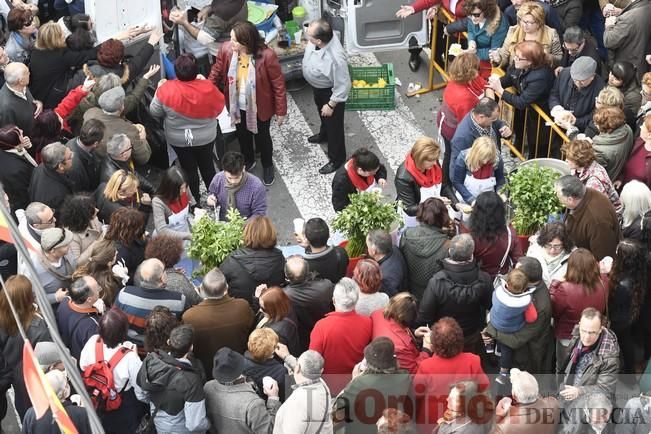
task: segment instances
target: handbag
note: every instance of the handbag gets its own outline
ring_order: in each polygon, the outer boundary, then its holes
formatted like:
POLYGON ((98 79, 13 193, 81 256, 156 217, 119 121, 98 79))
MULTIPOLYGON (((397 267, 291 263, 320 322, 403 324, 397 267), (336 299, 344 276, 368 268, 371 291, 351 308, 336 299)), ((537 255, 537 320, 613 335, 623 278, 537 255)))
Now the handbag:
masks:
POLYGON ((502 277, 500 273, 507 259, 511 249, 512 237, 511 232, 507 224, 506 228, 508 236, 508 242, 506 250, 502 259, 500 265, 498 272, 493 282, 493 289, 502 284, 502 277))
POLYGON ((148 413, 143 416, 140 422, 135 431, 135 434, 156 434, 156 429, 154 423, 154 419, 159 409, 159 406, 155 406, 153 413, 150 414, 148 413))

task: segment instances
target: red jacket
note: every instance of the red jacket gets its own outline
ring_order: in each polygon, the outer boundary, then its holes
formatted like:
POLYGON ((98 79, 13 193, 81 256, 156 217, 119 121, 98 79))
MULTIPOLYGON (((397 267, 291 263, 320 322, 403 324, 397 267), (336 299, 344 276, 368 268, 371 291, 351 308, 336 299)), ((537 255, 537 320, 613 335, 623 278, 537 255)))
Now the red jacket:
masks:
POLYGON ((465 17, 463 10, 464 2, 463 0, 458 1, 456 6, 455 11, 450 11, 450 0, 416 0, 411 6, 413 7, 416 13, 430 8, 431 7, 442 4, 444 8, 445 8, 458 18, 465 17))
POLYGON ((393 342, 395 348, 394 351, 400 368, 406 370, 411 374, 415 374, 421 361, 430 357, 427 353, 419 351, 413 338, 411 332, 406 329, 394 321, 385 319, 383 313, 383 308, 372 313, 371 318, 373 324, 372 339, 382 336, 387 337, 393 342))
POLYGON ((477 383, 480 391, 486 390, 489 384, 488 378, 482 369, 479 356, 472 353, 463 352, 451 358, 445 358, 435 355, 421 362, 414 379, 414 388, 417 400, 417 419, 419 424, 434 425, 443 414, 447 406, 446 400, 452 385, 460 381, 469 380, 477 383))
POLYGON ((553 316, 555 327, 555 335, 557 339, 569 339, 574 327, 580 320, 582 311, 588 307, 592 307, 605 314, 606 305, 608 298, 608 277, 604 273, 601 277, 601 283, 598 283, 593 293, 587 294, 583 285, 562 281, 554 280, 551 284, 549 290, 551 296, 553 316))
MULTIPOLYGON (((255 58, 256 80, 256 92, 257 118, 262 121, 268 121, 273 115, 282 116, 287 115, 287 106, 285 82, 277 56, 271 48, 266 47, 255 58)), ((229 108, 229 93, 227 77, 232 57, 232 43, 228 41, 221 46, 208 78, 223 92, 227 108, 229 108)))
MULTIPOLYGON (((492 279, 498 274, 505 274, 512 268, 513 268, 521 256, 523 256, 521 247, 515 231, 511 226, 508 227, 511 232, 511 243, 508 257, 505 262, 504 266, 500 269, 500 264, 506 251, 508 239, 508 235, 505 231, 501 231, 497 239, 491 242, 476 237, 475 235, 471 233, 475 244, 474 255, 476 260, 480 262, 481 270, 488 273, 492 279)), ((469 232, 468 228, 462 225, 461 232, 469 232)))
POLYGON ((71 131, 68 123, 67 119, 83 98, 87 96, 89 92, 83 90, 81 86, 77 86, 69 92, 59 104, 53 110, 61 117, 63 121, 62 128, 69 132, 71 131))
POLYGON ((441 121, 441 115, 445 113, 445 118, 442 127, 442 131, 443 135, 447 140, 451 141, 458 124, 465 116, 469 112, 474 108, 479 100, 478 96, 483 94, 486 81, 483 77, 478 76, 469 83, 460 83, 453 81, 448 81, 443 93, 443 102, 437 120, 438 125, 441 121))
POLYGON ((349 312, 335 312, 328 313, 323 319, 317 321, 311 333, 309 349, 319 352, 325 360, 324 369, 324 379, 331 387, 336 384, 342 389, 350 379, 354 366, 364 358, 364 349, 371 340, 372 328, 371 318, 360 315, 353 311, 349 312), (336 377, 328 378, 326 374, 341 374, 336 377))

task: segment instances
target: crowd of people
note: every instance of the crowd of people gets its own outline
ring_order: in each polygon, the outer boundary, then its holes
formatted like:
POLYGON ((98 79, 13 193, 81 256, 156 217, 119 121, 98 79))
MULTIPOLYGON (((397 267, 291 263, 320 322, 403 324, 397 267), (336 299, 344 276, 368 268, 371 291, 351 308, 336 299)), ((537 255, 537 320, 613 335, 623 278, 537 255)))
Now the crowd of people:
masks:
MULTIPOLYGON (((95 41, 92 22, 80 0, 30 2, 15 0, 0 4, 0 182, 28 253, 21 256, 10 242, 0 244, 0 271, 5 282, 0 297, 0 417, 8 413, 7 389, 13 387, 13 403, 25 433, 59 432, 50 410, 38 420, 23 379, 21 324, 51 385, 80 434, 91 432, 88 414, 71 389, 62 359, 75 360, 106 433, 132 433, 144 427, 161 433, 311 433, 348 432, 357 433, 646 432, 651 428, 651 367, 651 306, 649 269, 651 242, 651 96, 649 0, 583 3, 579 1, 442 1, 457 19, 441 36, 467 30, 468 45, 449 65, 449 80, 437 115, 441 141, 424 136, 413 142, 393 180, 378 155, 363 146, 346 157, 343 110, 351 85, 345 53, 328 20, 314 20, 305 28, 307 41, 302 74, 312 87, 322 125, 308 143, 327 143, 328 162, 319 173, 332 174, 332 206, 341 212, 355 195, 394 183, 404 223, 398 237, 380 229, 367 233, 365 258, 349 258, 345 248, 329 245, 330 229, 324 218, 310 218, 295 235, 305 254, 284 257, 268 209, 266 186, 275 182, 271 120, 281 126, 287 114, 286 88, 278 57, 246 18, 246 1, 216 1, 199 12, 201 24, 190 23, 186 11, 166 15, 188 39, 207 47, 209 56, 179 53, 167 78, 158 80, 159 66, 147 66, 164 33, 133 28, 105 41, 95 41), (545 108, 571 140, 545 150, 566 160, 572 173, 556 180, 555 193, 564 209, 561 219, 547 223, 523 245, 507 218, 507 205, 498 190, 507 182, 500 141, 508 137, 538 155, 536 144, 549 127, 537 128, 524 111, 533 102, 545 108), (215 206, 222 221, 233 208, 246 219, 242 246, 197 281, 184 266, 194 215, 202 205, 215 206), (35 302, 35 286, 43 287, 68 354, 58 352, 49 325, 35 302), (227 151, 216 119, 226 108, 234 125, 241 152, 227 151), (512 125, 500 120, 500 98, 516 109, 512 125), (261 154, 262 180, 253 174, 257 150, 261 154), (502 79, 489 75, 493 64, 507 69, 502 79), (125 44, 136 41, 136 53, 125 55, 125 44)), ((397 11, 403 18, 439 4, 436 0, 420 0, 397 11)), ((420 49, 411 48, 410 66, 417 69, 420 49)))

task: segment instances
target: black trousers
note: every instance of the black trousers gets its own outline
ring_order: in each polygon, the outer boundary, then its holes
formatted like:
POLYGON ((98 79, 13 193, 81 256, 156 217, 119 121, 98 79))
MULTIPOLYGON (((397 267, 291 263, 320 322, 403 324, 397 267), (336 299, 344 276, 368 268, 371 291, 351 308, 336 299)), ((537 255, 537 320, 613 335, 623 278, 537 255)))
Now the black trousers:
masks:
POLYGON ((185 172, 187 177, 188 185, 192 194, 198 203, 200 196, 199 178, 198 169, 207 189, 216 173, 213 156, 214 148, 214 141, 208 144, 199 146, 181 147, 173 146, 178 158, 181 167, 185 172))
POLYGON ((273 148, 272 140, 270 134, 270 127, 271 119, 262 122, 258 117, 257 122, 258 133, 254 134, 246 128, 246 111, 241 110, 241 120, 236 126, 236 135, 238 139, 241 151, 244 156, 245 161, 247 165, 252 164, 255 160, 254 141, 255 143, 255 148, 260 152, 262 165, 265 168, 273 166, 272 160, 273 148))
POLYGON ((313 88, 314 95, 314 99, 321 121, 319 135, 328 141, 328 159, 338 167, 346 162, 346 157, 344 123, 345 102, 338 102, 330 117, 321 116, 321 108, 330 101, 332 93, 332 88, 322 89, 313 88))

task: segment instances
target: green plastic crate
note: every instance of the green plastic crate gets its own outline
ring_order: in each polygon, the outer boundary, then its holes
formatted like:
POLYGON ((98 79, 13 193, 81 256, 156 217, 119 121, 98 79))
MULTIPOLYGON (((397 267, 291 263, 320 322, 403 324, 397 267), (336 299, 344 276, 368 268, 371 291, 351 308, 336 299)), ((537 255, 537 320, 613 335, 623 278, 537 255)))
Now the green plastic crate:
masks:
POLYGON ((387 63, 380 66, 372 66, 358 67, 348 66, 351 80, 363 80, 370 84, 377 83, 379 78, 383 78, 387 83, 386 87, 382 88, 360 88, 352 87, 346 102, 346 110, 391 110, 395 109, 395 77, 392 63, 387 63))

